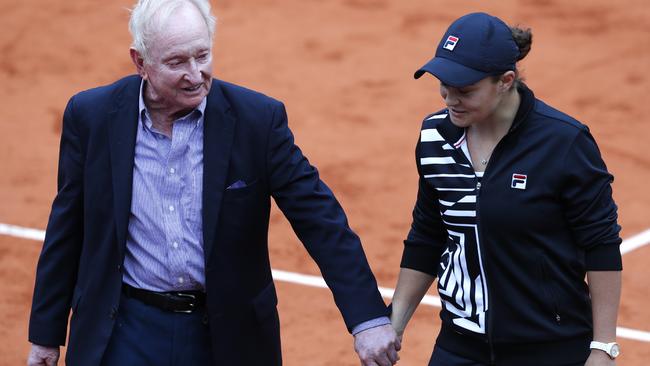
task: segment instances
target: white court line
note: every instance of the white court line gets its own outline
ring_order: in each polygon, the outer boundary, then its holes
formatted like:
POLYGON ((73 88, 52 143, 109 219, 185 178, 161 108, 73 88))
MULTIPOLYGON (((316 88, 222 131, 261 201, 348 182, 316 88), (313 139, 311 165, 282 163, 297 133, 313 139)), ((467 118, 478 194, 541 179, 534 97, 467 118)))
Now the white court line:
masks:
POLYGON ((27 239, 39 241, 43 241, 45 237, 45 231, 36 229, 22 227, 0 223, 0 235, 5 235, 27 239))
POLYGON ((650 228, 638 234, 623 241, 620 247, 621 254, 625 254, 650 243, 650 228))
MULTIPOLYGON (((276 280, 309 286, 323 288, 328 288, 323 278, 319 276, 308 275, 279 270, 272 270, 273 278, 276 280)), ((39 241, 44 240, 45 235, 45 231, 0 223, 0 235, 5 235, 39 241)), ((625 253, 650 243, 650 229, 623 242, 621 246, 621 254, 626 247, 625 253)), ((650 342, 650 332, 621 327, 617 327, 617 336, 623 338, 645 342, 650 342)), ((430 295, 425 295, 421 304, 437 307, 441 307, 441 303, 439 297, 430 295)), ((395 290, 391 288, 379 287, 379 291, 384 298, 391 299, 395 290)))
MULTIPOLYGON (((276 280, 309 286, 323 288, 329 288, 321 276, 306 275, 280 270, 272 269, 273 278, 276 280)), ((421 303, 430 306, 440 307, 441 303, 439 297, 430 295, 425 295, 421 303)), ((395 290, 391 288, 379 287, 379 291, 384 298, 391 299, 395 290)))
POLYGON ((650 332, 643 331, 627 328, 621 327, 617 327, 616 331, 616 335, 622 338, 625 338, 645 342, 650 342, 650 332))

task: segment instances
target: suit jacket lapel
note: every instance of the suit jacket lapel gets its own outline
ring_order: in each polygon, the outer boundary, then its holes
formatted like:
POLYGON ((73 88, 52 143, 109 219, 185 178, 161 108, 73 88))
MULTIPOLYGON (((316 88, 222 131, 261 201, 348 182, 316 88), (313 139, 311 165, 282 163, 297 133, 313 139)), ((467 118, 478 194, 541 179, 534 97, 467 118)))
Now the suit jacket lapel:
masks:
POLYGON ((211 90, 207 100, 204 122, 204 132, 203 165, 204 169, 202 195, 202 209, 204 252, 206 267, 214 246, 214 242, 223 192, 225 187, 234 135, 236 121, 229 104, 220 88, 220 83, 215 80, 212 84, 211 90))
POLYGON ((139 91, 141 80, 138 76, 128 80, 126 84, 117 94, 115 109, 108 114, 109 132, 109 139, 114 206, 114 215, 120 264, 123 258, 126 244, 126 237, 131 203, 135 145, 138 121, 139 91))

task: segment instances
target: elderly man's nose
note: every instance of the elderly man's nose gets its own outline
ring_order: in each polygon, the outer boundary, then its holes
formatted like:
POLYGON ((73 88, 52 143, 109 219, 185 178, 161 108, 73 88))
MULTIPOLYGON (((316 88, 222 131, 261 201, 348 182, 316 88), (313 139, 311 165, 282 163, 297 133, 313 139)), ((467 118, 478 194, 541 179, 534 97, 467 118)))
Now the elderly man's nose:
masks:
POLYGON ((201 71, 199 66, 193 58, 188 64, 188 68, 186 73, 185 75, 187 80, 193 83, 197 83, 202 81, 201 71))

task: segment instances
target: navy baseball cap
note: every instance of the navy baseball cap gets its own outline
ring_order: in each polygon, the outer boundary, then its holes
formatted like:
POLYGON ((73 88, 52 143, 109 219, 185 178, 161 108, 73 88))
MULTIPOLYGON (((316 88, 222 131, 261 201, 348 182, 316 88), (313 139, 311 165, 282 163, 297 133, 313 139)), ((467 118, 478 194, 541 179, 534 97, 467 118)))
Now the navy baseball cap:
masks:
POLYGON ((514 70, 519 54, 519 49, 512 36, 510 28, 500 19, 485 13, 471 13, 461 17, 451 24, 442 38, 436 50, 435 57, 428 62, 413 75, 417 79, 422 76, 425 72, 429 72, 445 84, 455 87, 464 87, 475 83, 489 76, 498 75, 510 70, 514 70))

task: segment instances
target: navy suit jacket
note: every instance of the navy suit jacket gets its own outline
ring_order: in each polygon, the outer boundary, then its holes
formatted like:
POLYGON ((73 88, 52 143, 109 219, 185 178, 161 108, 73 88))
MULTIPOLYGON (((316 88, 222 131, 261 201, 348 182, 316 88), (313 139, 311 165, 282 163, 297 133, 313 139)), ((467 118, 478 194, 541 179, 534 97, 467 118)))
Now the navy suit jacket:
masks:
MULTIPOLYGON (((224 365, 280 365, 281 359, 277 298, 268 257, 268 231, 271 197, 289 220, 294 230, 320 268, 349 329, 361 322, 388 314, 358 238, 349 228, 345 214, 332 193, 294 143, 283 104, 259 93, 215 79, 207 99, 204 128, 204 169, 202 207, 207 306, 215 362, 224 365), (246 182, 247 187, 227 191, 228 185, 239 180, 246 182)), ((29 341, 40 345, 53 346, 64 344, 70 311, 70 333, 66 360, 69 365, 99 365, 112 331, 121 294, 122 271, 131 201, 134 154, 138 117, 139 76, 129 76, 110 85, 82 92, 71 98, 64 113, 59 162, 58 191, 53 203, 42 251, 38 263, 29 330, 29 341)))

